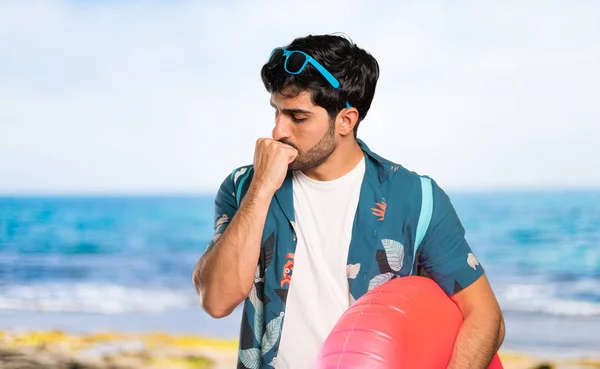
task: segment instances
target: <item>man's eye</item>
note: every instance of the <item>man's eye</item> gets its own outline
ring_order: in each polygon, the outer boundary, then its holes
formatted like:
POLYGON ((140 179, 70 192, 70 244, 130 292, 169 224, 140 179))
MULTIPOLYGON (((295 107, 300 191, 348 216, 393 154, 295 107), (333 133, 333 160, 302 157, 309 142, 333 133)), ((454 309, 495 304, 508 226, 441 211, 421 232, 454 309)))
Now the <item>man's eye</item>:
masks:
POLYGON ((303 122, 307 120, 307 118, 298 118, 294 116, 292 116, 292 120, 296 123, 300 123, 303 122))

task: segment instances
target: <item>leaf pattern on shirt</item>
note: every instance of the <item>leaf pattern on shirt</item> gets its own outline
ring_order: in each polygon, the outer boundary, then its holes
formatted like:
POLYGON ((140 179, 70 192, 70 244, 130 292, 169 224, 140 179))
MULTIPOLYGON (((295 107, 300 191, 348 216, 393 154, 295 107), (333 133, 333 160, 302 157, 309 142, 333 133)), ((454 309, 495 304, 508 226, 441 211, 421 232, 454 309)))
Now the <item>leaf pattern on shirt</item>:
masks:
POLYGON ((274 243, 275 235, 273 231, 268 238, 264 241, 260 251, 259 261, 260 271, 260 275, 259 273, 260 280, 255 280, 255 282, 264 282, 264 277, 267 270, 271 263, 274 251, 274 243))
POLYGON ((255 340, 252 326, 249 321, 249 315, 247 311, 242 312, 241 332, 239 344, 239 348, 243 350, 246 349, 253 348, 255 345, 255 340))
POLYGON ((250 348, 252 349, 239 350, 239 355, 238 355, 240 360, 246 368, 251 369, 259 369, 260 365, 260 354, 258 348, 250 348))
POLYGON ((386 254, 388 263, 390 268, 395 272, 399 272, 403 266, 404 254, 404 246, 399 242, 394 240, 388 239, 382 239, 381 241, 384 247, 386 254))
POLYGON ((267 325, 266 331, 263 336, 262 341, 261 354, 263 355, 271 349, 275 344, 279 338, 281 333, 281 325, 284 314, 282 311, 279 316, 271 320, 267 325))
POLYGON ((380 274, 372 278, 369 283, 368 291, 370 291, 375 288, 389 281, 394 277, 394 273, 389 272, 387 273, 380 274))
POLYGON ((219 217, 215 223, 214 230, 214 234, 206 249, 207 250, 214 246, 219 239, 222 235, 223 231, 222 227, 227 224, 228 224, 229 220, 228 214, 224 214, 219 217))
MULTIPOLYGON (((263 332, 263 303, 258 297, 256 286, 258 284, 254 283, 252 286, 249 296, 251 302, 254 308, 254 332, 256 340, 260 342, 263 332)), ((260 267, 257 267, 257 276, 259 273, 260 267)))
POLYGON ((387 206, 384 198, 383 200, 382 198, 381 202, 376 202, 376 207, 374 208, 369 209, 372 210, 372 214, 376 216, 380 222, 384 220, 387 206))
POLYGON ((217 244, 216 243, 222 235, 222 233, 216 233, 211 240, 211 245, 217 244))
POLYGON ((467 260, 467 264, 472 268, 476 271, 476 267, 480 264, 476 256, 472 253, 468 253, 467 260))
POLYGON ((346 267, 347 278, 350 279, 355 279, 358 274, 360 270, 361 264, 359 263, 355 264, 348 264, 346 267))
POLYGON ((215 224, 215 230, 219 230, 221 226, 229 222, 229 218, 227 214, 223 214, 223 215, 219 217, 215 224))
POLYGON ((293 235, 293 241, 295 241, 297 240, 296 236, 298 229, 297 231, 297 226, 295 221, 290 221, 290 223, 292 227, 293 233, 292 231, 293 235))
POLYGON ((287 289, 275 289, 275 292, 284 304, 286 303, 288 291, 290 291, 287 289))
POLYGON ((242 168, 240 168, 234 175, 234 182, 237 182, 238 178, 244 174, 247 170, 249 168, 244 167, 242 168))

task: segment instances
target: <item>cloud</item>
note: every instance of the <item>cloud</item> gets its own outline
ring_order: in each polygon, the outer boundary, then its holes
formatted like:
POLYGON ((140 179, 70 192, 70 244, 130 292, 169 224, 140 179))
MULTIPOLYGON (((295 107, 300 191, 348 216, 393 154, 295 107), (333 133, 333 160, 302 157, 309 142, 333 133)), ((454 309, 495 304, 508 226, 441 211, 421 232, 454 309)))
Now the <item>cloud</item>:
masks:
POLYGON ((304 2, 302 6, 272 1, 244 2, 42 2, 5 2, 0 5, 0 187, 0 192, 76 192, 213 191, 232 168, 251 162, 255 138, 271 134, 273 116, 258 71, 271 49, 308 33, 344 32, 378 59, 383 71, 370 115, 361 127, 360 136, 377 152, 416 171, 434 176, 444 186, 463 188, 577 186, 600 186, 600 104, 596 103, 599 92, 600 31, 594 15, 600 13, 599 3, 498 2, 493 4, 474 2, 408 2, 378 7, 367 1, 304 2))

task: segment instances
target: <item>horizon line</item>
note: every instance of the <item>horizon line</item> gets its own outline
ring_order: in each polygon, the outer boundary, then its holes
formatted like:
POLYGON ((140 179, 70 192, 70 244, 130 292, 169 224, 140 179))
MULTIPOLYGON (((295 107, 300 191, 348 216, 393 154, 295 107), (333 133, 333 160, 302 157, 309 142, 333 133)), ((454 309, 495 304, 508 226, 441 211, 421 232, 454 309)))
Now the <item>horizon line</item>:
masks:
MULTIPOLYGON (((212 190, 199 190, 195 191, 169 190, 101 191, 87 191, 83 190, 65 191, 0 191, 0 199, 13 198, 48 198, 52 197, 71 198, 87 198, 136 197, 215 197, 219 188, 212 190)), ((491 193, 496 192, 500 193, 539 192, 593 192, 600 191, 600 185, 581 185, 577 186, 519 186, 477 187, 462 187, 446 186, 442 189, 448 193, 460 194, 461 193, 491 193)))

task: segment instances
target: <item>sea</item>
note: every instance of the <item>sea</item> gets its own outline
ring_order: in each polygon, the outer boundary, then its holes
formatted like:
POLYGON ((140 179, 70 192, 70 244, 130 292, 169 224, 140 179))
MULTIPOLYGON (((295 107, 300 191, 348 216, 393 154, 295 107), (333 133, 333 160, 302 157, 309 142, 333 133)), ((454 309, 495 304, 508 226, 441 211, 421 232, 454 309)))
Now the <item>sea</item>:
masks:
MULTIPOLYGON (((197 196, 52 196, 0 197, 0 330, 37 330, 60 329, 76 333, 112 330, 131 332, 161 331, 237 339, 240 324, 241 306, 226 318, 213 319, 201 310, 191 277, 194 266, 203 253, 213 231, 213 195, 197 196)), ((575 354, 600 351, 600 190, 525 191, 456 191, 449 194, 466 231, 467 239, 485 270, 503 310, 507 329, 503 348, 530 352, 575 354)))

